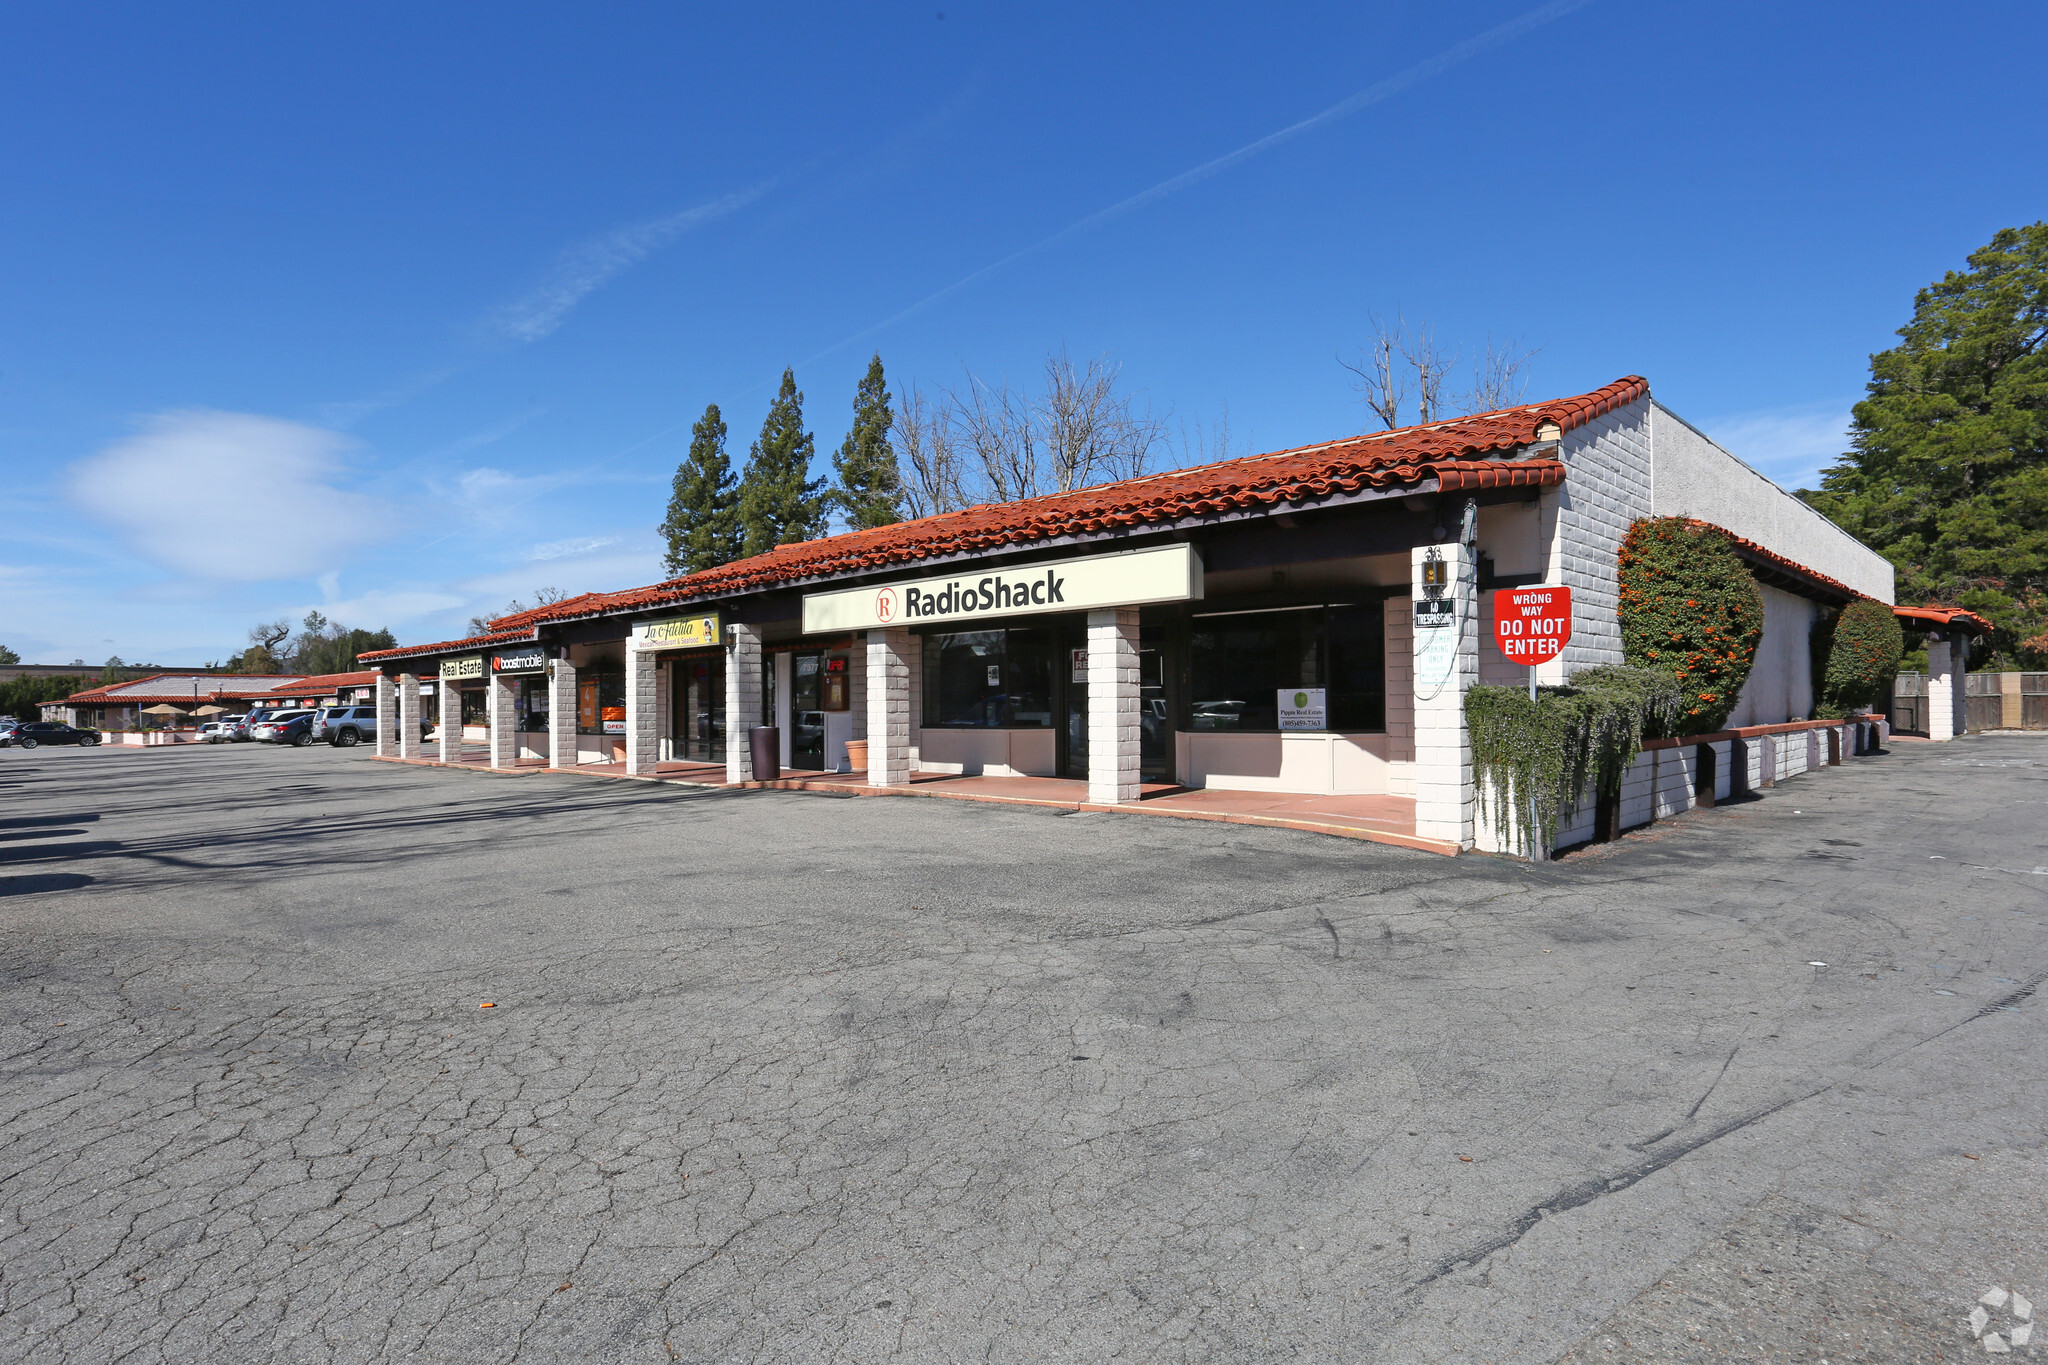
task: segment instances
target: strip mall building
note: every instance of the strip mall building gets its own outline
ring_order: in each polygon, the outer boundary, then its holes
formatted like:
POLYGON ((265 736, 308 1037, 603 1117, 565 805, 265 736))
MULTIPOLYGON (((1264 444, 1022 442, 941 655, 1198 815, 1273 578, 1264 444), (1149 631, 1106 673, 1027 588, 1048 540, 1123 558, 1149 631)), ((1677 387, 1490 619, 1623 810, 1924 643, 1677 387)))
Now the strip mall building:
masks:
POLYGON ((462 717, 482 718, 490 767, 614 765, 646 777, 678 764, 721 765, 728 783, 755 780, 746 736, 763 723, 780 728, 781 766, 795 776, 846 771, 849 740, 866 744, 866 784, 895 789, 937 773, 1065 779, 1089 805, 1124 806, 1160 788, 1376 797, 1409 816, 1410 841, 1447 849, 1489 846, 1463 725, 1463 691, 1474 683, 1521 684, 1528 670, 1498 652, 1486 613, 1490 589, 1543 583, 1573 589, 1572 638, 1540 681, 1621 659, 1615 553, 1635 519, 1676 514, 1721 527, 1762 584, 1766 632, 1731 726, 1748 731, 1805 720, 1813 706, 1807 634, 1818 613, 1862 597, 1893 601, 1892 566, 1657 403, 1635 376, 1575 397, 807 541, 650 587, 582 596, 496 621, 492 635, 361 655, 379 673, 380 753, 419 758, 421 681, 439 679, 444 761, 458 760, 462 717))

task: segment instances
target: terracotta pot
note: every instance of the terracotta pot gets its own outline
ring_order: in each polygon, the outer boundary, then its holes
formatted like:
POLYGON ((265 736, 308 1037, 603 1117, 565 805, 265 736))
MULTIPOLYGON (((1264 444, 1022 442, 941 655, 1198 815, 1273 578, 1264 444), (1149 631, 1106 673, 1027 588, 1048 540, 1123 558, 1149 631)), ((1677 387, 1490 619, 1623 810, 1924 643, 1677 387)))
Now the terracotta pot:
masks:
POLYGON ((868 740, 849 740, 846 745, 850 775, 865 776, 868 765, 868 740))

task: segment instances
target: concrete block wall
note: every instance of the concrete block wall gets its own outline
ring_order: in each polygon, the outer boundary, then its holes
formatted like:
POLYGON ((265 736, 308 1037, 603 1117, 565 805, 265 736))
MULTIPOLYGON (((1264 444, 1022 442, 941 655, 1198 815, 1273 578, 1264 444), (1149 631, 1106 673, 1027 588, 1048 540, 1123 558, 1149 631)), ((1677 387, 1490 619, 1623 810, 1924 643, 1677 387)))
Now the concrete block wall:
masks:
POLYGON ((577 763, 577 670, 569 660, 562 659, 555 662, 548 686, 549 706, 548 763, 552 769, 574 768, 577 763))
POLYGON ((1449 566, 1448 594, 1455 603, 1455 624, 1416 632, 1437 639, 1420 639, 1410 654, 1415 668, 1411 688, 1414 736, 1415 829, 1419 837, 1469 847, 1475 844, 1476 797, 1470 743, 1464 715, 1465 696, 1476 680, 1478 648, 1477 567, 1473 553, 1461 543, 1416 547, 1411 552, 1412 598, 1424 597, 1424 566, 1433 552, 1449 566), (1449 649, 1441 670, 1431 663, 1432 650, 1449 649))
POLYGON ((1692 808, 1695 802, 1698 772, 1697 752, 1694 745, 1651 751, 1655 818, 1669 818, 1692 808))
POLYGON ((730 644, 726 669, 727 781, 736 783, 753 780, 750 731, 763 722, 761 700, 764 663, 759 630, 753 626, 736 624, 728 627, 730 644))
POLYGON ((516 676, 490 674, 487 681, 488 745, 488 763, 492 769, 511 769, 517 765, 516 700, 520 679, 516 676))
POLYGON ((1623 662, 1619 625, 1616 550, 1633 521, 1651 514, 1653 504, 1650 402, 1646 397, 1568 433, 1561 439, 1559 457, 1567 467, 1566 484, 1545 496, 1543 512, 1548 543, 1545 581, 1571 587, 1574 599, 1573 635, 1554 670, 1560 679, 1583 667, 1623 662))
POLYGON ((1088 799, 1096 805, 1137 801, 1140 791, 1140 753, 1139 612, 1134 607, 1091 610, 1087 616, 1088 680, 1088 799))
POLYGON ((1388 792, 1393 795, 1413 797, 1415 790, 1414 750, 1413 627, 1411 598, 1388 598, 1384 615, 1385 677, 1388 792))
POLYGON ((680 755, 679 738, 673 707, 675 670, 678 666, 672 655, 664 653, 657 658, 655 681, 655 732, 658 738, 656 758, 660 761, 676 761, 680 755))
POLYGON ((461 690, 451 682, 444 679, 437 688, 438 715, 437 724, 438 757, 440 762, 450 764, 459 763, 462 751, 461 690))
POLYGON ((394 687, 390 677, 380 674, 375 685, 376 726, 374 753, 380 757, 396 756, 397 719, 394 687))
POLYGON ((869 743, 867 781, 874 786, 895 786, 907 784, 910 777, 910 727, 911 669, 909 663, 910 632, 906 628, 895 627, 868 631, 865 658, 858 673, 864 680, 865 731, 869 743))
POLYGON ((658 657, 654 651, 633 648, 629 642, 625 657, 625 709, 626 713, 625 770, 629 775, 652 776, 656 771, 658 731, 656 727, 656 674, 658 657))
POLYGON ((420 683, 417 675, 402 671, 396 679, 398 725, 397 744, 398 757, 417 760, 422 752, 420 701, 420 683))

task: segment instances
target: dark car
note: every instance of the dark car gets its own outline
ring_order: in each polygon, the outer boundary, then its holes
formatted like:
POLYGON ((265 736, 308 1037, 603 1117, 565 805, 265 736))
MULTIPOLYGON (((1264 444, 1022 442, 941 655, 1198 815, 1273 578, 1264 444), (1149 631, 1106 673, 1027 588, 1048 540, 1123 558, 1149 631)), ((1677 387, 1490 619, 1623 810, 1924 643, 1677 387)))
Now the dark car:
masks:
POLYGON ((266 732, 256 735, 259 741, 304 748, 314 742, 314 728, 319 712, 305 711, 296 713, 283 713, 263 725, 266 732))
POLYGON ((98 745, 101 737, 97 730, 76 728, 60 722, 30 722, 19 725, 0 737, 0 745, 32 749, 44 744, 57 745, 74 744, 88 747, 98 745))

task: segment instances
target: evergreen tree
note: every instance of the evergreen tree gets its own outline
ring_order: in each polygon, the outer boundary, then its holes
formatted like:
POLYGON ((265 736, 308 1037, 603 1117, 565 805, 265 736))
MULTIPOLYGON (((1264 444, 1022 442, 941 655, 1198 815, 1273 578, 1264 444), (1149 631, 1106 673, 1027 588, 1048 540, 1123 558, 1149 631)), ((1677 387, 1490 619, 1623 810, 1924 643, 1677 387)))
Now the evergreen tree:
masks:
POLYGON ((903 491, 895 450, 888 439, 894 417, 879 354, 875 354, 857 389, 854 404, 854 422, 833 462, 839 481, 831 496, 834 503, 846 513, 851 529, 865 529, 900 522, 903 491))
POLYGON ((2048 474, 2048 222, 2004 230, 1968 258, 1968 266, 1920 291, 1898 347, 1872 356, 1868 396, 1853 409, 1852 449, 1825 472, 1821 491, 1801 493, 1811 504, 1895 563, 1901 602, 1941 601, 1969 607, 1995 622, 1997 648, 2048 660, 2048 474))
POLYGON ((714 567, 739 557, 741 546, 737 491, 726 450, 727 428, 717 404, 710 404, 694 426, 688 454, 676 471, 667 517, 658 529, 668 542, 664 565, 669 575, 676 576, 714 567))
POLYGON ((814 451, 814 437, 803 429, 802 395, 795 386, 792 370, 785 370, 777 397, 771 405, 759 439, 754 443, 739 489, 737 506, 745 556, 756 555, 780 545, 812 539, 823 533, 827 500, 824 480, 806 478, 814 451))

